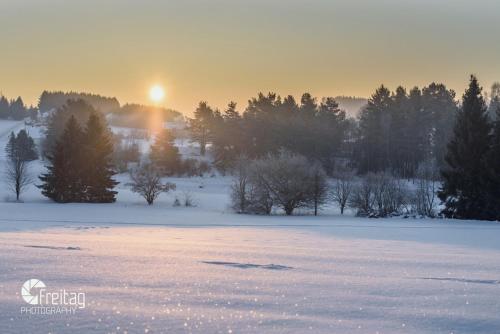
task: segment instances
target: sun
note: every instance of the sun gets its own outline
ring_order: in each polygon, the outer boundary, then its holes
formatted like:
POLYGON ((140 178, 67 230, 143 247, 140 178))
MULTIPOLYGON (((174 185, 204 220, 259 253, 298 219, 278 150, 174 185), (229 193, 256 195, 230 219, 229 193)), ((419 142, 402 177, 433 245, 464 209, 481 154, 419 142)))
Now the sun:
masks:
POLYGON ((164 88, 159 85, 155 85, 151 87, 149 93, 150 98, 153 102, 158 103, 162 101, 164 99, 165 95, 164 88))

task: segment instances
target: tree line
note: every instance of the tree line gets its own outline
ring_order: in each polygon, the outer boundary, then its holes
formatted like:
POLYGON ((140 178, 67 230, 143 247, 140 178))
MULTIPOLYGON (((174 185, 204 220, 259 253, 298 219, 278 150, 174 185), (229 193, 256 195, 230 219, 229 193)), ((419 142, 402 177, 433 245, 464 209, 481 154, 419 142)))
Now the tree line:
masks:
POLYGON ((33 107, 27 107, 24 103, 21 97, 9 101, 6 97, 0 95, 0 119, 6 119, 21 120, 27 117, 36 118, 37 114, 37 109, 33 107))
MULTIPOLYGON (((274 93, 262 94, 250 99, 245 110, 241 114, 233 101, 223 112, 212 108, 205 102, 200 102, 190 122, 191 138, 200 145, 200 155, 205 155, 208 146, 214 158, 214 166, 222 172, 240 172, 238 161, 243 157, 270 166, 284 161, 283 151, 287 152, 290 165, 299 156, 305 158, 311 166, 320 166, 324 173, 333 176, 346 169, 364 177, 365 194, 358 188, 358 202, 353 205, 363 214, 387 215, 391 210, 385 208, 384 196, 392 200, 392 195, 407 190, 390 182, 380 181, 382 189, 401 188, 397 191, 373 193, 373 182, 365 179, 376 179, 375 175, 389 175, 397 179, 418 179, 420 193, 412 196, 412 206, 420 208, 420 212, 430 213, 436 204, 435 195, 437 188, 436 181, 442 180, 439 197, 446 207, 441 213, 447 217, 467 219, 500 219, 500 172, 498 144, 499 133, 500 85, 493 85, 488 107, 476 78, 472 75, 468 89, 459 104, 454 91, 441 84, 433 83, 421 89, 415 87, 408 92, 400 86, 393 93, 383 85, 376 90, 356 120, 348 119, 333 98, 323 98, 320 102, 309 94, 304 94, 298 104, 291 95, 283 99, 274 93), (365 209, 360 206, 364 199, 365 209)), ((241 212, 268 213, 274 203, 280 202, 283 196, 273 195, 269 183, 261 181, 265 172, 250 163, 257 171, 242 173, 250 176, 242 183, 251 187, 249 192, 243 189, 239 175, 233 189, 233 203, 241 212)), ((300 193, 305 197, 308 182, 304 181, 300 193)), ((310 203, 310 197, 306 200, 295 198, 292 203, 310 203)), ((403 207, 402 198, 398 204, 387 207, 403 207)), ((283 212, 293 212, 282 204, 283 212)), ((305 174, 301 174, 305 181, 309 177, 305 174)), ((280 173, 288 175, 283 168, 280 173)))
POLYGON ((335 165, 335 160, 345 155, 342 144, 349 126, 346 116, 333 98, 325 98, 321 102, 307 93, 301 97, 300 103, 297 103, 293 96, 288 96, 283 99, 274 93, 264 94, 260 93, 257 97, 249 100, 248 106, 242 114, 236 110, 236 103, 231 102, 223 112, 212 108, 205 102, 200 102, 190 123, 192 138, 200 145, 200 154, 204 155, 209 142, 213 151, 215 167, 224 172, 231 170, 239 156, 245 156, 251 159, 263 157, 270 153, 276 153, 283 149, 302 155, 312 161, 319 161, 328 172, 332 172, 335 165))
MULTIPOLYGON (((445 207, 441 214, 449 218, 500 220, 500 85, 493 86, 489 106, 476 78, 472 76, 468 87, 459 104, 454 93, 443 85, 434 83, 421 89, 414 88, 408 92, 400 86, 393 93, 383 86, 377 89, 357 119, 349 119, 332 97, 319 100, 306 92, 297 103, 292 96, 282 97, 272 93, 251 98, 244 112, 237 111, 237 104, 232 101, 224 111, 211 108, 206 101, 200 103, 188 125, 191 139, 198 143, 200 156, 209 152, 215 168, 222 172, 236 175, 232 190, 233 205, 238 212, 268 214, 278 208, 288 215, 300 208, 311 208, 316 215, 323 204, 334 199, 342 210, 351 206, 359 215, 380 216, 413 212, 428 216, 436 216, 436 192, 445 207), (407 185, 408 180, 414 180, 413 191, 407 185), (327 179, 330 175, 336 180, 332 186, 327 179)), ((102 114, 83 100, 69 100, 49 117, 43 149, 48 162, 48 172, 40 177, 42 194, 58 202, 114 202, 116 193, 114 180, 117 145, 102 114)), ((163 176, 200 174, 211 169, 204 159, 183 159, 175 142, 175 133, 166 128, 158 132, 148 157, 141 160, 139 152, 121 152, 138 167, 131 169, 132 189, 140 194, 151 204, 159 193, 173 189, 173 185, 160 181, 163 176)), ((26 142, 25 135, 20 133, 8 142, 12 153, 15 141, 26 142)))
POLYGON ((56 110, 64 106, 68 100, 82 100, 93 107, 95 109, 101 112, 106 113, 120 108, 120 102, 114 97, 107 97, 96 94, 73 92, 51 91, 43 91, 39 99, 38 106, 39 111, 42 113, 48 112, 52 110, 56 110))

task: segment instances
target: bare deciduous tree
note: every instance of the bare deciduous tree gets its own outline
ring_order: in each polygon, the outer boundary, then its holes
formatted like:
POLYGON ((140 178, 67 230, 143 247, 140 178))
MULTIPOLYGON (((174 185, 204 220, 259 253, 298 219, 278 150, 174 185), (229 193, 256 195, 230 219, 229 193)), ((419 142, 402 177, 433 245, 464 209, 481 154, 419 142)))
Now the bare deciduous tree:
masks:
POLYGON ((250 183, 249 178, 250 174, 249 165, 250 162, 246 159, 241 157, 236 161, 234 171, 235 177, 231 185, 231 197, 232 207, 235 211, 239 213, 244 213, 248 211, 249 205, 250 183))
POLYGON ((132 182, 128 184, 130 185, 132 191, 139 194, 147 201, 148 205, 152 205, 158 196, 163 192, 167 192, 176 188, 175 184, 169 182, 165 183, 162 182, 161 177, 159 173, 153 166, 148 164, 144 164, 131 172, 130 175, 132 182))
POLYGON ((19 201, 21 193, 33 182, 33 178, 29 171, 29 161, 24 161, 20 159, 10 159, 7 161, 6 178, 6 182, 12 191, 14 191, 16 195, 16 200, 19 201))
POLYGON ((231 186, 231 194, 232 206, 235 211, 239 213, 266 214, 270 214, 273 206, 273 201, 268 190, 257 175, 257 171, 255 163, 245 158, 241 157, 237 161, 234 169, 235 177, 231 186))
POLYGON ((345 208, 348 203, 350 199, 354 184, 354 173, 347 171, 343 171, 338 173, 333 189, 332 195, 333 199, 337 202, 343 215, 345 208))
POLYGON ((376 173, 378 174, 369 173, 361 179, 360 183, 355 187, 350 202, 350 206, 358 210, 357 214, 361 216, 382 217, 395 214, 400 214, 408 204, 408 191, 406 186, 403 181, 394 178, 388 173, 376 173))
POLYGON ((311 167, 310 162, 305 158, 286 151, 283 151, 276 155, 271 155, 246 165, 238 170, 232 189, 232 197, 233 207, 239 212, 270 214, 274 205, 280 207, 287 215, 291 215, 296 208, 314 208, 316 215, 321 205, 326 201, 326 175, 319 165, 311 167))

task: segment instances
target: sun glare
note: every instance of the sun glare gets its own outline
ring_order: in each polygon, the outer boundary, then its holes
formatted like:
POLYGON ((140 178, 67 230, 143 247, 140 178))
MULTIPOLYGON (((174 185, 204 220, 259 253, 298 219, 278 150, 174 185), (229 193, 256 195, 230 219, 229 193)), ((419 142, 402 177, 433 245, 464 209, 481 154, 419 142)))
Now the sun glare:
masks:
POLYGON ((161 102, 164 99, 165 95, 164 88, 158 85, 154 85, 156 86, 152 86, 149 92, 150 99, 154 102, 157 103, 161 102))

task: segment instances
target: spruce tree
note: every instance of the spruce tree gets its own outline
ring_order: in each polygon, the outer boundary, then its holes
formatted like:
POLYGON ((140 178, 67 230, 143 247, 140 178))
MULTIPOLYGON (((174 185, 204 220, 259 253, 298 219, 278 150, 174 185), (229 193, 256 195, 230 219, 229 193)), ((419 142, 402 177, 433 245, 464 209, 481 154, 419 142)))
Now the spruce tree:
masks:
POLYGON ((492 144, 485 163, 486 174, 485 181, 485 190, 487 193, 487 207, 486 214, 488 215, 488 219, 493 220, 500 220, 500 106, 498 106, 496 114, 496 120, 494 123, 494 127, 492 144))
POLYGON ((39 158, 37 153, 36 146, 32 137, 28 135, 24 129, 20 130, 17 136, 12 132, 10 134, 8 143, 6 147, 6 151, 7 155, 10 160, 19 160, 25 162, 33 161, 39 158))
POLYGON ((0 118, 4 119, 8 118, 9 114, 9 102, 3 95, 1 96, 0 97, 0 118))
POLYGON ((12 101, 10 105, 10 109, 9 116, 16 120, 20 120, 26 117, 27 111, 23 101, 21 97, 16 98, 18 99, 12 101))
POLYGON ((74 202, 83 202, 85 199, 85 188, 83 180, 83 175, 84 157, 82 153, 84 134, 75 117, 71 116, 67 122, 63 134, 56 142, 50 153, 47 157, 49 164, 47 167, 47 173, 41 174, 40 179, 43 183, 37 187, 42 188, 42 194, 47 197, 57 202, 63 203, 74 202))
POLYGON ((16 138, 16 147, 17 153, 19 157, 22 161, 32 161, 38 159, 38 155, 35 143, 32 137, 28 135, 25 129, 19 131, 16 138))
MULTIPOLYGON (((74 116, 78 123, 83 127, 92 113, 97 113, 96 109, 82 99, 78 100, 67 100, 65 104, 50 115, 45 133, 45 138, 43 142, 43 153, 44 155, 50 152, 55 143, 60 137, 64 131, 67 122, 71 116, 74 116)), ((103 117, 99 113, 98 116, 103 117)))
POLYGON ((442 172, 444 181, 438 197, 444 202, 445 207, 442 212, 446 217, 464 219, 483 219, 487 216, 485 212, 487 204, 483 183, 485 173, 484 162, 490 148, 491 134, 491 126, 488 120, 486 105, 482 95, 482 90, 475 76, 471 76, 470 84, 463 97, 463 105, 458 113, 453 136, 448 146, 448 151, 445 158, 447 166, 442 172))
POLYGON ((13 131, 11 133, 9 136, 9 140, 6 146, 6 150, 7 156, 9 159, 13 159, 17 156, 16 151, 17 153, 16 142, 16 136, 13 131))
POLYGON ((118 183, 112 178, 116 173, 112 162, 113 144, 111 134, 101 119, 96 113, 92 113, 87 122, 84 135, 83 150, 85 159, 84 163, 83 178, 85 189, 85 201, 93 203, 108 203, 115 202, 117 192, 112 190, 118 183))
POLYGON ((179 151, 174 142, 175 138, 172 134, 170 130, 164 129, 156 136, 155 143, 151 147, 150 159, 158 170, 165 175, 172 175, 178 172, 180 168, 181 162, 179 151))

